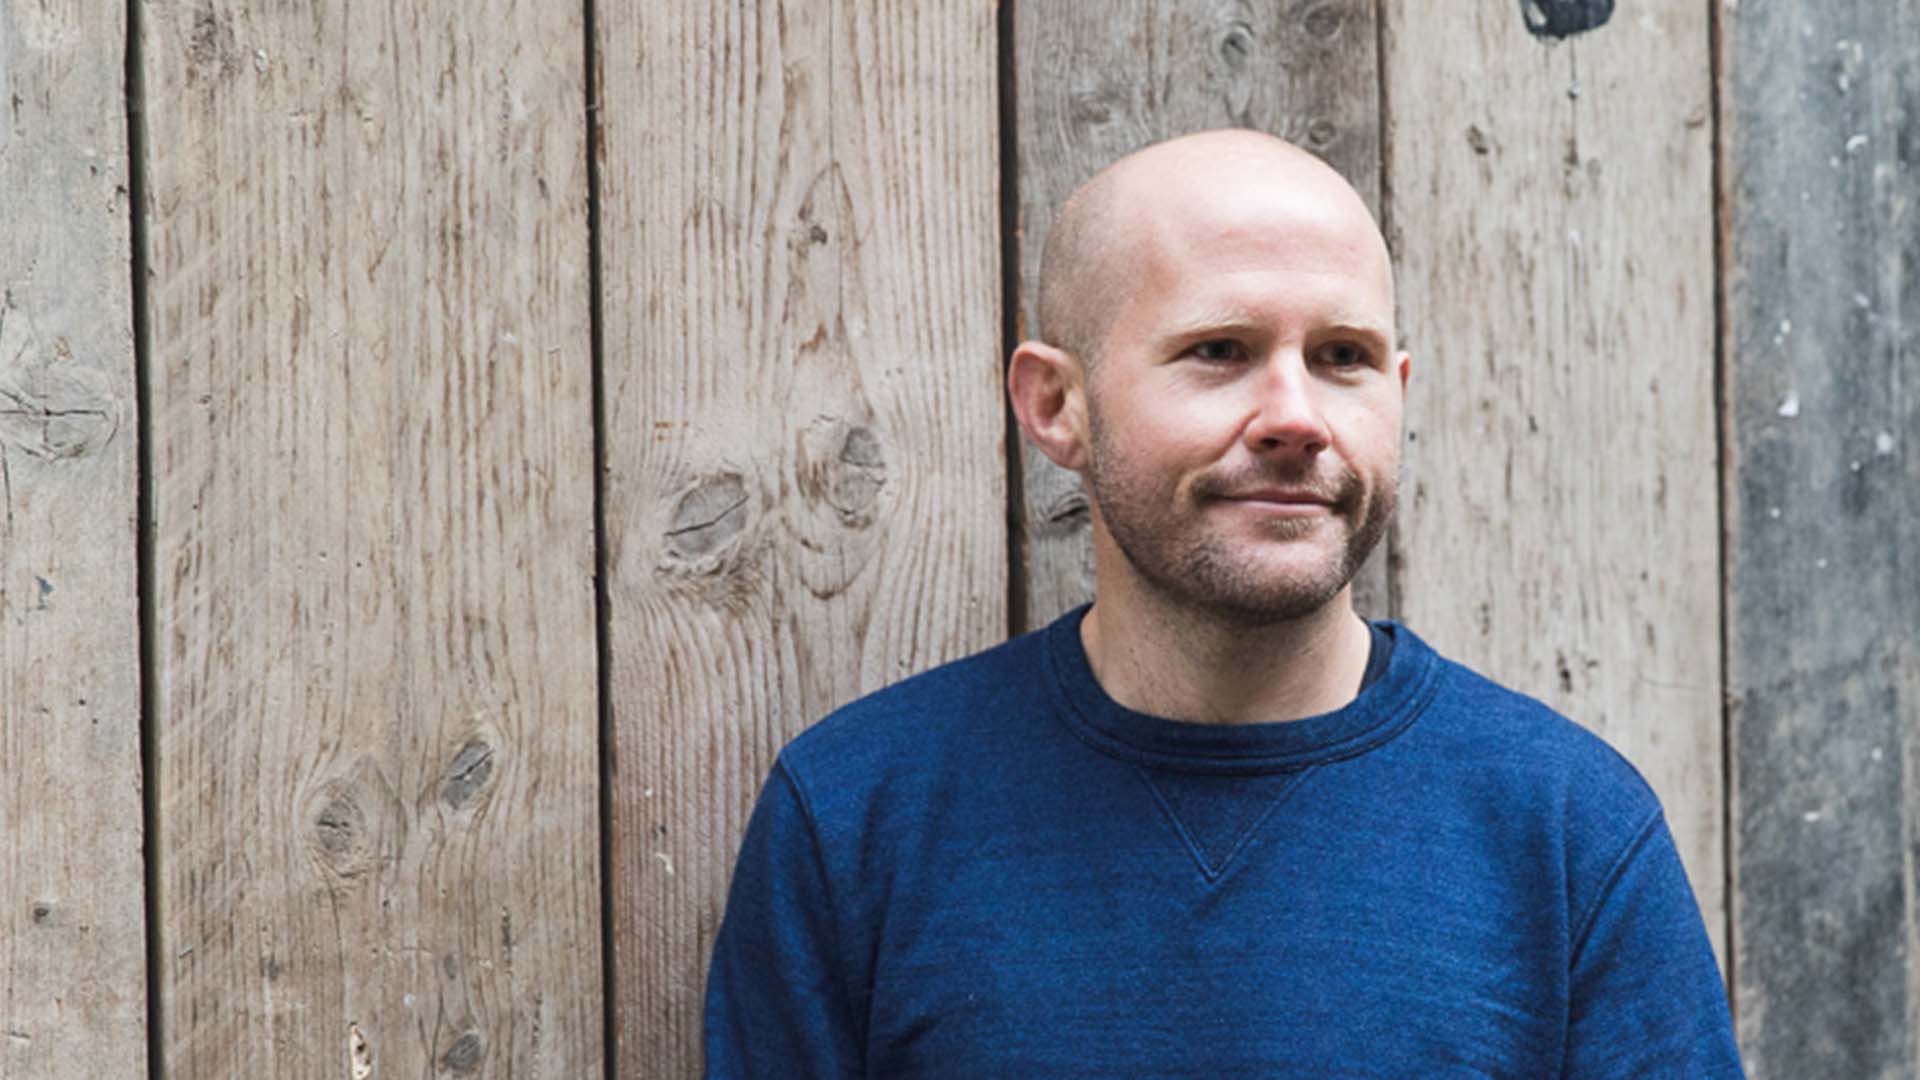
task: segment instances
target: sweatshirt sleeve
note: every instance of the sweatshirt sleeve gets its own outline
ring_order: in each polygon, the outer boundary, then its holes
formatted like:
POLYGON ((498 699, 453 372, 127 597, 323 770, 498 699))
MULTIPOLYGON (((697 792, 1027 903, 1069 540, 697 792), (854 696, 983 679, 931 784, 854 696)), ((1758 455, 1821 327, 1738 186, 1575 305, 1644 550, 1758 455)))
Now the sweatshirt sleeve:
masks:
POLYGON ((814 826, 799 787, 783 762, 775 765, 752 814, 735 870, 709 973, 704 1016, 705 1075, 711 1080, 745 1080, 749 1078, 833 1078, 861 1076, 859 1035, 839 963, 836 917, 814 826))
POLYGON ((1663 817, 1656 812, 1621 856, 1577 932, 1572 959, 1568 1038, 1563 1075, 1570 1080, 1624 1077, 1742 1078, 1724 986, 1690 885, 1663 817))

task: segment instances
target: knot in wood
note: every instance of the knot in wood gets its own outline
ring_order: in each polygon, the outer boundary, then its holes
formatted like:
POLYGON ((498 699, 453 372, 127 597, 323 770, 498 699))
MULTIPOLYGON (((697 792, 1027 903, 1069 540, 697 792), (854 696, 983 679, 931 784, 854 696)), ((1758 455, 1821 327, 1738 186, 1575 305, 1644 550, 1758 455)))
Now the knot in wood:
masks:
POLYGON ((1329 42, 1340 34, 1345 24, 1345 14, 1339 5, 1328 3, 1314 5, 1302 19, 1305 30, 1311 37, 1324 44, 1329 42))
POLYGON ((862 529, 874 521, 873 509, 887 481, 887 466, 880 439, 870 427, 831 417, 819 417, 801 434, 798 476, 799 489, 811 502, 823 502, 832 509, 843 526, 862 529))
POLYGON ((1317 149, 1323 149, 1333 143, 1338 134, 1338 129, 1334 122, 1327 118, 1322 117, 1312 121, 1307 128, 1306 135, 1308 144, 1317 149))
POLYGON ((1091 508, 1088 496, 1082 489, 1076 486, 1062 493, 1044 508, 1036 531, 1046 536, 1063 536, 1077 534, 1089 528, 1091 523, 1091 508))
POLYGON ((0 347, 0 446, 15 448, 46 462, 77 458, 103 448, 117 433, 119 411, 106 374, 47 354, 29 357, 28 349, 38 352, 37 342, 27 341, 13 357, 14 349, 0 347))
POLYGON ((42 900, 33 902, 30 909, 32 921, 36 924, 42 924, 48 921, 53 911, 53 904, 48 901, 42 900))
POLYGON ((441 1057, 441 1064, 444 1069, 456 1073, 470 1073, 478 1067, 485 1055, 485 1042, 478 1032, 469 1030, 458 1037, 441 1057))
POLYGON ((743 532, 748 524, 751 508, 751 499, 744 479, 736 473, 722 472, 698 479, 681 494, 676 501, 664 539, 665 550, 670 559, 682 562, 694 562, 714 555, 743 532))
POLYGON ((1229 69, 1237 71, 1245 67, 1255 46, 1255 37, 1252 27, 1242 20, 1231 23, 1221 38, 1218 51, 1221 58, 1229 69))
POLYGON ((442 801, 451 809, 461 809, 486 785, 493 771, 494 748, 484 740, 476 738, 468 741, 455 756, 446 773, 441 792, 442 801))
POLYGON ((1116 115, 1124 116, 1127 112, 1125 95, 1109 86, 1071 91, 1068 102, 1068 118, 1071 124, 1077 127, 1101 127, 1114 122, 1116 115))
POLYGON ((336 780, 323 785, 316 799, 318 806, 312 817, 311 845, 315 856, 324 868, 341 877, 353 877, 364 873, 371 865, 371 841, 365 812, 361 805, 359 794, 349 782, 336 780))

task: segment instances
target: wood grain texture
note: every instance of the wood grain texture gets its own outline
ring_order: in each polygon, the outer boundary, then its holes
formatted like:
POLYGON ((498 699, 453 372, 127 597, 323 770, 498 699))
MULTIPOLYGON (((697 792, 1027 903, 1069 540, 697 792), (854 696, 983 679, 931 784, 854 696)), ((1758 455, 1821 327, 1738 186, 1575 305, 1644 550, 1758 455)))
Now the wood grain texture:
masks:
POLYGON ((142 16, 149 139, 156 673, 163 1067, 173 1077, 594 1076, 602 1066, 590 325, 582 10, 576 6, 493 0, 457 8, 414 1, 285 5, 147 0, 142 16))
POLYGON ((1733 723, 1735 1005, 1744 1054, 1753 1077, 1910 1077, 1920 1070, 1920 938, 1914 847, 1920 819, 1920 462, 1920 24, 1913 4, 1741 5, 1721 14, 1725 201, 1728 677, 1733 723))
POLYGON ((999 383, 994 14, 987 4, 709 3, 609 5, 596 16, 602 84, 608 574, 615 744, 613 885, 620 1072, 634 1076, 696 1075, 702 984, 733 858, 755 793, 785 739, 835 706, 920 668, 993 644, 1006 633, 1005 433, 999 383))
MULTIPOLYGON (((1038 269, 1042 245, 1059 205, 1079 185, 1108 163, 1140 147, 1190 131, 1243 126, 1282 136, 1326 158, 1375 206, 1379 187, 1379 116, 1375 5, 1367 0, 1299 0, 1269 5, 1236 0, 1137 0, 1089 5, 1057 0, 1023 0, 1014 7, 1015 100, 1017 127, 1018 217, 1015 238, 1020 274, 1019 334, 1036 334, 1038 269)), ((1031 447, 1021 444, 1022 505, 1018 508, 1027 627, 1039 627, 1094 595, 1089 503, 1077 474, 1059 468, 1031 447)), ((1368 615, 1389 615, 1383 544, 1356 579, 1355 606, 1368 615)))
POLYGON ((1406 478, 1392 560, 1402 615, 1442 651, 1557 708, 1601 734, 1636 764, 1661 797, 1708 927, 1724 959, 1724 830, 1714 394, 1714 295, 1710 48, 1705 4, 1621 6, 1610 23, 1561 43, 1531 35, 1518 4, 1438 5, 1392 0, 1385 9, 1389 237, 1401 260, 1401 327, 1413 356, 1406 478))
POLYGON ((80 1078, 145 1074, 145 958, 136 555, 136 405, 131 303, 127 138, 123 92, 125 9, 88 3, 0 0, 0 837, 0 1078, 80 1078))

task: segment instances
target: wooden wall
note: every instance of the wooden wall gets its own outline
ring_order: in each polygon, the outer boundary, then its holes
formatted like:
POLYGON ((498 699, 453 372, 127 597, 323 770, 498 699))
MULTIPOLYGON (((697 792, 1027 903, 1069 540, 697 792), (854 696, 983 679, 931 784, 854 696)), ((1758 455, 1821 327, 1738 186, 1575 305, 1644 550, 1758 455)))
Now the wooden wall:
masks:
POLYGON ((1920 1069, 1920 912, 1912 854, 1920 757, 1920 338, 1920 18, 1900 5, 1341 0, 930 5, 881 0, 476 5, 0 0, 0 888, 0 1076, 696 1076, 703 971, 744 815, 780 743, 840 701, 1045 621, 1089 595, 1085 494, 1010 436, 998 382, 1006 347, 1031 321, 1039 244, 1064 193, 1117 154, 1182 131, 1239 124, 1283 134, 1329 158, 1380 213, 1399 265, 1401 328, 1414 357, 1401 517, 1360 584, 1362 610, 1404 618, 1447 652, 1558 706, 1620 746, 1660 791, 1729 979, 1753 1076, 1907 1076, 1920 1069))

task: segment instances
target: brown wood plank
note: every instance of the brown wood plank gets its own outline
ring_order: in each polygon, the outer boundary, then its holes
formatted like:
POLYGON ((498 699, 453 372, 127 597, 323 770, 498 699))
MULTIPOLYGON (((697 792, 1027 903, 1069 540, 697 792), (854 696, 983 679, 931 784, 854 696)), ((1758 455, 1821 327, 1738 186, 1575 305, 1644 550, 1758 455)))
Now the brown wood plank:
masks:
POLYGON ((745 816, 780 744, 832 707, 916 669, 981 648, 1005 636, 1004 429, 999 380, 994 16, 990 6, 829 3, 714 4, 685 1, 607 6, 595 15, 602 83, 608 564, 615 754, 614 914, 620 1073, 633 1076, 695 1076, 705 969, 745 816))
POLYGON ((1724 937, 1724 828, 1714 393, 1714 295, 1710 53, 1706 4, 1620 6, 1609 23, 1562 41, 1530 31, 1522 4, 1442 5, 1396 0, 1385 5, 1388 213, 1400 262, 1401 329, 1412 354, 1406 478, 1393 554, 1402 615, 1442 651, 1545 701, 1602 734, 1641 768, 1661 798, 1717 948, 1724 937))
POLYGON ((594 1076, 602 1065, 591 395, 583 14, 576 4, 275 4, 155 2, 142 15, 149 140, 152 374, 163 1066, 172 1077, 594 1076))
POLYGON ((0 834, 6 838, 0 861, 0 1078, 80 1078, 145 1075, 146 1013, 142 802, 135 518, 137 425, 129 258, 129 157, 124 105, 125 8, 106 5, 0 2, 0 834))
POLYGON ((1920 1072, 1920 961, 1914 847, 1920 816, 1920 556, 1920 288, 1920 13, 1912 4, 1729 5, 1721 12, 1726 282, 1725 321, 1728 674, 1733 723, 1735 1006, 1741 1040, 1752 1077, 1908 1077, 1920 1072))
MULTIPOLYGON (((1375 5, 1367 0, 1323 0, 1311 4, 1226 5, 1188 0, 1132 0, 1099 4, 1025 0, 1014 7, 1015 101, 1017 115, 1019 334, 1038 332, 1035 314, 1040 249, 1060 202, 1101 167, 1134 149, 1184 133, 1222 127, 1248 127, 1285 137, 1329 160, 1373 204, 1379 189, 1379 101, 1375 5)), ((1092 597, 1092 551, 1087 499, 1078 477, 1023 445, 1020 452, 1023 499, 1017 515, 1024 554, 1025 624, 1035 628, 1092 597)), ((1388 616, 1384 544, 1356 580, 1355 606, 1368 615, 1388 616)))

